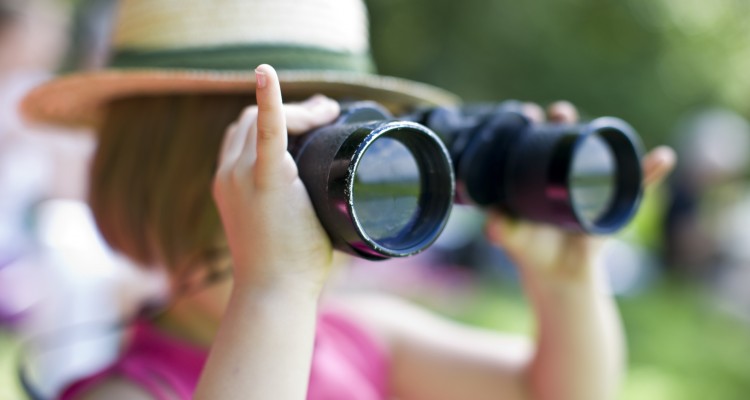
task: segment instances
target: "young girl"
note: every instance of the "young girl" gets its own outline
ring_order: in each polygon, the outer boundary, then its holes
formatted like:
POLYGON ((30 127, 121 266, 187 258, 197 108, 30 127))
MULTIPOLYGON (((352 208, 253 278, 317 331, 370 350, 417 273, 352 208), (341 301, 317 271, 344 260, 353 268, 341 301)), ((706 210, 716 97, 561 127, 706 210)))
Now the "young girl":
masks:
MULTIPOLYGON (((363 5, 355 0, 265 1, 198 1, 124 1, 119 16, 114 63, 124 69, 61 78, 42 87, 26 99, 25 110, 33 117, 61 123, 93 123, 98 126, 99 145, 92 169, 90 201, 101 231, 110 244, 147 268, 165 268, 172 282, 175 303, 157 320, 137 323, 118 363, 68 388, 61 398, 336 399, 510 399, 598 400, 614 398, 623 365, 623 345, 618 316, 594 266, 596 243, 590 238, 490 215, 487 228, 490 238, 514 256, 538 321, 538 337, 533 344, 526 339, 460 326, 392 297, 323 295, 326 280, 337 264, 329 241, 314 212, 287 147, 287 134, 298 134, 331 122, 339 113, 338 102, 318 94, 298 103, 283 103, 321 92, 338 99, 360 98, 377 100, 398 111, 419 104, 447 104, 454 99, 442 91, 419 84, 362 73, 367 43, 363 5), (281 70, 262 63, 252 74, 241 71, 255 59, 267 60, 281 70)), ((670 151, 662 150, 646 158, 647 179, 657 180, 672 164, 670 151)), ((560 102, 549 111, 549 118, 568 123, 577 119, 574 107, 560 102)), ((529 107, 529 114, 541 118, 539 108, 529 107)))

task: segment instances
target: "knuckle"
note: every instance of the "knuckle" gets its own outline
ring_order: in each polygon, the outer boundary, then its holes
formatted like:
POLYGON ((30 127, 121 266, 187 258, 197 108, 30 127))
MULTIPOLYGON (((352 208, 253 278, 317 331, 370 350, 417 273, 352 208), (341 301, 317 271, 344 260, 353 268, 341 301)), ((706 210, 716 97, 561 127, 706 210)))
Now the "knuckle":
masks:
POLYGON ((267 124, 259 124, 257 128, 258 140, 263 140, 265 141, 273 139, 276 135, 276 130, 274 127, 266 125, 267 124))
POLYGON ((232 190, 242 190, 243 188, 247 188, 256 184, 256 175, 257 166, 251 163, 240 161, 237 165, 231 172, 229 178, 229 184, 232 190))
POLYGON ((241 165, 237 165, 236 167, 232 169, 227 179, 227 183, 233 187, 238 187, 244 182, 245 182, 248 176, 247 168, 242 167, 241 165))

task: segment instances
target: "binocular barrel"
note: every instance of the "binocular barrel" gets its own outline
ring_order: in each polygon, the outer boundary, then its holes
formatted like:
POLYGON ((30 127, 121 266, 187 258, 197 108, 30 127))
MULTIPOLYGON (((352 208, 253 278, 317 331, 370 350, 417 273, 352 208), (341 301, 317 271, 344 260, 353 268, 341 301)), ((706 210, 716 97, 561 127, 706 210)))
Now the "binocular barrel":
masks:
POLYGON ((376 260, 413 255, 425 249, 435 241, 445 226, 453 203, 455 188, 453 169, 447 149, 438 136, 422 125, 406 121, 394 121, 385 109, 371 102, 349 104, 336 122, 312 131, 291 142, 289 150, 298 165, 300 176, 307 189, 318 217, 326 230, 335 248, 367 259, 376 260))
POLYGON ((410 256, 424 250, 435 241, 445 226, 456 194, 457 201, 487 207, 494 207, 514 216, 559 226, 569 230, 591 233, 609 233, 621 229, 635 214, 642 194, 641 143, 633 128, 618 118, 604 117, 582 124, 533 123, 512 103, 489 106, 442 107, 419 110, 396 121, 382 106, 370 102, 346 104, 337 121, 290 141, 289 150, 295 160, 314 207, 335 248, 371 260, 410 256))
POLYGON ((556 225, 572 231, 602 234, 617 231, 630 221, 638 207, 642 192, 642 172, 640 162, 642 151, 639 137, 630 125, 618 118, 604 117, 580 124, 533 123, 521 113, 517 103, 510 102, 495 106, 482 106, 458 108, 434 108, 420 111, 406 118, 425 125, 437 133, 446 142, 454 165, 459 191, 457 195, 459 201, 487 207, 495 207, 513 216, 556 225))

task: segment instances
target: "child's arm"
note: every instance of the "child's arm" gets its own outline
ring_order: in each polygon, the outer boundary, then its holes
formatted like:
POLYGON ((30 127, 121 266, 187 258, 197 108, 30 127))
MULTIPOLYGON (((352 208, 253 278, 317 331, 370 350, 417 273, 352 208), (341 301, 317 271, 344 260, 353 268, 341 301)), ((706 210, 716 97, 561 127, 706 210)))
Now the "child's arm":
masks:
MULTIPOLYGON (((530 392, 538 399, 613 399, 625 365, 624 344, 618 313, 602 275, 600 267, 595 261, 602 239, 579 234, 566 233, 549 227, 511 221, 494 213, 490 218, 487 229, 490 240, 504 248, 518 264, 526 293, 530 300, 536 316, 538 331, 535 353, 526 373, 530 392)), ((675 157, 670 148, 657 148, 643 159, 644 183, 648 185, 659 181, 674 167, 675 157)))
POLYGON ((214 193, 234 262, 234 289, 195 394, 196 399, 302 399, 306 397, 314 339, 318 297, 332 264, 332 249, 326 234, 317 219, 294 162, 287 150, 287 130, 301 132, 331 121, 338 115, 338 105, 333 101, 318 97, 296 106, 283 106, 277 75, 273 69, 264 65, 257 68, 257 106, 247 109, 240 120, 227 131, 214 186, 214 193))
POLYGON ((618 313, 607 286, 595 262, 595 257, 598 240, 578 234, 566 234, 552 228, 524 223, 512 223, 498 216, 492 216, 488 225, 489 236, 493 242, 500 244, 509 252, 519 268, 525 292, 531 303, 537 322, 536 348, 530 362, 525 366, 524 377, 529 397, 534 399, 577 400, 602 400, 615 398, 625 362, 623 335, 618 313))

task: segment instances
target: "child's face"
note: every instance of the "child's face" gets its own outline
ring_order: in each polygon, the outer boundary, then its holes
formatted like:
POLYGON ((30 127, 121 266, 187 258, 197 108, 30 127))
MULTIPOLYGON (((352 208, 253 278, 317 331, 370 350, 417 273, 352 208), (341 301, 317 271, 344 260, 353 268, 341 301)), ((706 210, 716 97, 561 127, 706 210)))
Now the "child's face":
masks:
MULTIPOLYGON (((191 303, 191 307, 197 314, 210 319, 218 323, 224 312, 230 300, 233 284, 232 276, 230 276, 197 290, 192 294, 186 295, 186 300, 191 303)), ((340 271, 352 263, 352 257, 346 253, 335 251, 333 258, 333 267, 334 271, 340 271)), ((173 287, 178 287, 177 277, 173 277, 173 287)))

